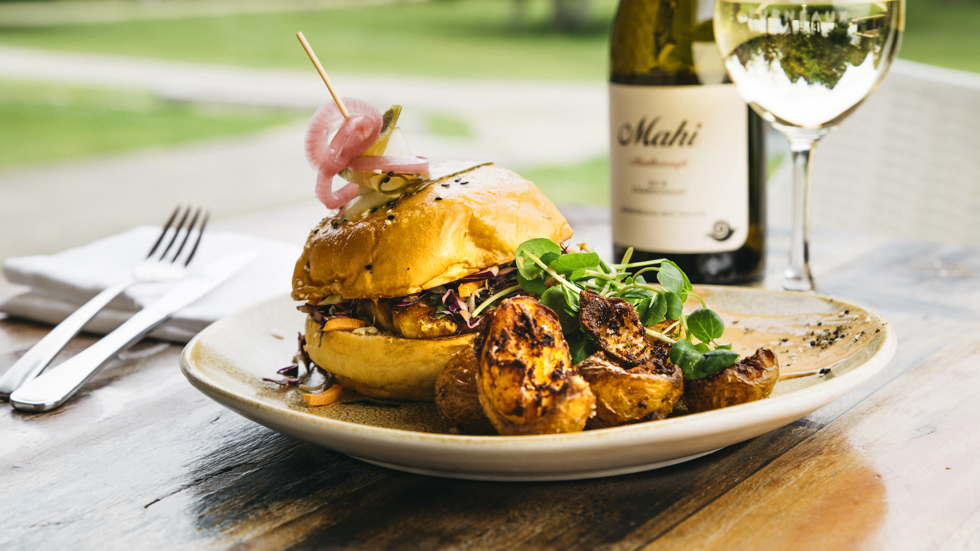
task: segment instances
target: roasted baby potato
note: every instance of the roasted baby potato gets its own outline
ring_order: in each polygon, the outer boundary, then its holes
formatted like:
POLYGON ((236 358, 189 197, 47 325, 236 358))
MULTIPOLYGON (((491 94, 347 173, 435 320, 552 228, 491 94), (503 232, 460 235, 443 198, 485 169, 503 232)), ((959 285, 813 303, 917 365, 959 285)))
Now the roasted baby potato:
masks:
POLYGON ((496 431, 484 412, 480 403, 477 383, 478 363, 473 347, 466 347, 451 358, 435 383, 435 403, 438 410, 443 417, 451 422, 464 434, 496 434, 496 431))
POLYGON ((652 357, 652 350, 646 338, 645 333, 635 309, 623 299, 605 297, 590 290, 583 290, 579 297, 580 311, 579 318, 581 325, 593 338, 598 346, 620 366, 631 367, 650 361, 652 357))
POLYGON ((587 383, 573 370, 567 343, 564 339, 557 314, 530 297, 517 297, 502 301, 477 341, 478 372, 477 381, 480 404, 497 432, 503 435, 547 434, 582 431, 594 409, 595 399, 587 383))
MULTIPOLYGON (((647 341, 651 347, 651 354, 652 360, 665 364, 667 363, 669 354, 672 344, 651 337, 647 337, 647 341)), ((665 320, 651 327, 652 330, 664 335, 675 339, 679 338, 681 332, 679 323, 675 320, 665 320)))
POLYGON ((396 306, 392 308, 392 321, 395 331, 406 338, 432 338, 457 334, 458 326, 451 316, 437 316, 437 309, 424 299, 407 306, 396 306))
POLYGON ((691 413, 717 409, 767 398, 771 393, 779 377, 779 369, 777 357, 771 350, 760 348, 751 356, 742 359, 724 370, 699 380, 685 380, 683 399, 691 413))
POLYGON ((617 366, 601 351, 588 358, 577 366, 581 375, 589 385, 596 398, 596 415, 588 421, 587 428, 603 428, 662 419, 669 415, 681 397, 684 387, 683 375, 679 366, 655 360, 627 369, 617 366))

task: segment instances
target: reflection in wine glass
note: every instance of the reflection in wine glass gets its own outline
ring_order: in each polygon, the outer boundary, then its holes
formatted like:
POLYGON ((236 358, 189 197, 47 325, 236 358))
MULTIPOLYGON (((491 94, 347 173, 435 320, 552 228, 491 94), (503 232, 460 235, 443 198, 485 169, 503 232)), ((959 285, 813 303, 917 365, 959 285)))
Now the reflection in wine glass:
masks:
POLYGON ((864 0, 825 0, 814 3, 767 3, 718 0, 715 6, 714 28, 716 40, 728 72, 743 97, 755 111, 788 138, 794 163, 793 218, 790 264, 784 275, 783 287, 792 290, 813 290, 814 286, 808 263, 808 202, 811 174, 810 157, 817 141, 829 132, 877 88, 897 53, 904 26, 905 0, 868 1, 864 0))

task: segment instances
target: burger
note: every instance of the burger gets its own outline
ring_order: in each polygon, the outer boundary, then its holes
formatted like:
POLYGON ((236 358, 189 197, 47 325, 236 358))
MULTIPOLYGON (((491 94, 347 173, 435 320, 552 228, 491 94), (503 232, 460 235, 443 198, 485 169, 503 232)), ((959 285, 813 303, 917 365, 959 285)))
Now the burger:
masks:
POLYGON ((335 376, 340 385, 368 396, 382 399, 432 401, 436 379, 453 355, 471 345, 491 310, 505 297, 521 294, 513 253, 524 240, 541 237, 560 243, 570 238, 573 232, 561 214, 533 183, 506 169, 486 164, 468 167, 432 168, 431 179, 404 195, 373 202, 353 200, 341 216, 323 219, 310 233, 303 252, 295 266, 292 297, 305 303, 298 308, 307 314, 304 349, 314 363, 335 376))

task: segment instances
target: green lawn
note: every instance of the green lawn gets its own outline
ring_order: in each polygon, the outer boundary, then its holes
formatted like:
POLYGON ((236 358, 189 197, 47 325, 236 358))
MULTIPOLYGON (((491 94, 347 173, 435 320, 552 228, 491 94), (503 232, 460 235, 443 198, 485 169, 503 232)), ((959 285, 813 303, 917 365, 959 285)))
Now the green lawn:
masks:
POLYGON ((900 53, 901 58, 919 62, 980 73, 980 2, 973 0, 907 0, 907 14, 906 31, 900 53))
MULTIPOLYGON (((266 14, 137 21, 109 24, 46 27, 9 27, 0 22, 0 43, 49 49, 281 68, 309 68, 309 63, 292 35, 302 29, 321 57, 328 71, 386 74, 519 79, 567 79, 604 80, 607 71, 608 31, 617 0, 594 0, 595 29, 580 35, 563 35, 549 31, 546 24, 550 0, 531 0, 528 20, 522 28, 511 27, 512 0, 435 0, 428 2, 301 13, 266 14)), ((908 19, 901 57, 930 64, 980 72, 980 3, 975 0, 908 0, 908 19)))
POLYGON ((298 114, 279 111, 235 109, 199 106, 162 100, 147 94, 125 93, 72 87, 0 81, 0 169, 29 164, 86 157, 93 155, 119 152, 157 145, 173 144, 208 138, 246 133, 296 120, 298 114))
POLYGON ((553 166, 543 167, 520 171, 522 176, 533 182, 555 203, 565 205, 606 205, 609 201, 608 175, 609 167, 608 158, 603 157, 574 165, 553 166))
POLYGON ((0 43, 40 48, 280 68, 310 69, 310 63, 293 35, 302 30, 328 71, 360 73, 520 79, 604 79, 606 74, 608 30, 617 0, 593 0, 597 16, 595 30, 579 35, 565 35, 548 31, 546 21, 551 0, 532 0, 526 25, 515 29, 509 24, 513 2, 509 0, 443 0, 429 2, 301 13, 288 13, 139 21, 111 24, 13 28, 0 25, 0 43))

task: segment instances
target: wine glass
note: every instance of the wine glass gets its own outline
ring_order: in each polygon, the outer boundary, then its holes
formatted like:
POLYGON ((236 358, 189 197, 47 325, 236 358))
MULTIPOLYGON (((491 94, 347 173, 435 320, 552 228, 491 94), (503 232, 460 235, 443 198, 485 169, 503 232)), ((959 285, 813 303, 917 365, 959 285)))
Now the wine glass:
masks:
POLYGON ((813 3, 799 2, 772 3, 755 1, 716 0, 714 19, 715 37, 728 73, 746 102, 789 140, 793 166, 793 206, 790 263, 784 274, 783 287, 790 290, 807 291, 815 288, 808 264, 809 194, 812 171, 811 158, 817 141, 832 130, 878 87, 898 51, 905 18, 905 0, 819 0, 813 3))

